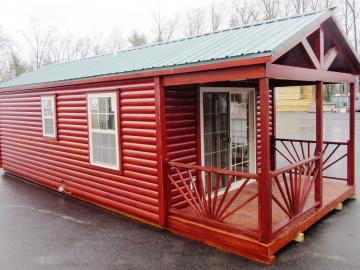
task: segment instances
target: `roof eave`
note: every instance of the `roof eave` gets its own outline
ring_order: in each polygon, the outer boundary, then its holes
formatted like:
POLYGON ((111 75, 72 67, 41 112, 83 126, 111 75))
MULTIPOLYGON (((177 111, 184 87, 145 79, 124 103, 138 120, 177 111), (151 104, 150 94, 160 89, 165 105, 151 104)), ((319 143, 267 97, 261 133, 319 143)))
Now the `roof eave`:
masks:
POLYGON ((151 77, 179 74, 189 73, 201 71, 221 69, 231 68, 252 65, 265 64, 272 61, 272 57, 270 51, 254 57, 252 57, 234 60, 230 60, 231 58, 222 59, 222 61, 218 61, 214 63, 198 63, 183 67, 172 67, 147 70, 130 72, 113 75, 103 75, 91 77, 68 80, 52 82, 47 82, 27 85, 13 86, 0 88, 0 92, 28 90, 59 87, 75 85, 80 85, 104 82, 118 81, 138 79, 145 79, 151 77))

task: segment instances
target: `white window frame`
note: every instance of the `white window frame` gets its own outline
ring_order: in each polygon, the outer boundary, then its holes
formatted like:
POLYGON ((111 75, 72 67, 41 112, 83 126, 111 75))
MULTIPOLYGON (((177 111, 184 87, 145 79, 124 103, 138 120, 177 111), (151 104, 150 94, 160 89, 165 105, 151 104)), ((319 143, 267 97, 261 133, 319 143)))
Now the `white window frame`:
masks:
POLYGON ((89 148, 90 164, 100 167, 116 170, 120 170, 120 157, 119 140, 118 107, 119 107, 118 96, 116 92, 111 92, 109 93, 95 93, 87 95, 87 106, 88 122, 89 144, 89 148), (95 97, 98 98, 104 97, 107 98, 115 98, 114 119, 115 130, 93 129, 91 126, 92 122, 91 113, 91 98, 95 97), (116 165, 112 165, 107 163, 95 162, 93 159, 93 132, 105 134, 114 134, 115 136, 116 163, 116 165))
POLYGON ((53 138, 57 138, 57 127, 56 104, 56 96, 54 95, 49 95, 45 96, 41 96, 41 105, 42 125, 42 134, 44 137, 53 138), (53 113, 53 115, 51 116, 45 116, 44 111, 45 113, 44 102, 47 100, 51 100, 53 105, 53 106, 51 109, 53 113), (54 122, 53 128, 53 132, 51 133, 46 133, 45 126, 45 119, 53 119, 53 124, 54 122))

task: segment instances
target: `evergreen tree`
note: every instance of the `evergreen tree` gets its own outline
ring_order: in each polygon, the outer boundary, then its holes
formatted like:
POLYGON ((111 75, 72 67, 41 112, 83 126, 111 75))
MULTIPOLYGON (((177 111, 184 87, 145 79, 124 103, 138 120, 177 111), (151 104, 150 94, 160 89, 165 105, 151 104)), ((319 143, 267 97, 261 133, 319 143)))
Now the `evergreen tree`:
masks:
POLYGON ((11 78, 15 78, 19 76, 27 71, 27 67, 26 66, 22 61, 16 54, 17 53, 12 52, 11 54, 10 65, 10 74, 11 78))
POLYGON ((142 46, 147 44, 147 40, 145 35, 137 32, 136 30, 133 30, 131 34, 128 39, 132 47, 137 47, 142 46))

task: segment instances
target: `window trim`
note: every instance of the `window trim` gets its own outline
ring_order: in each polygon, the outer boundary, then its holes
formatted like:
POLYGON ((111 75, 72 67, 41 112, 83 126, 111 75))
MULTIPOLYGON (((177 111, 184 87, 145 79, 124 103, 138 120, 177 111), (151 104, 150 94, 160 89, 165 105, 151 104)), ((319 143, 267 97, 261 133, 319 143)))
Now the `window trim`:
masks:
POLYGON ((121 150, 120 138, 119 133, 120 129, 119 108, 119 95, 117 91, 112 92, 93 92, 87 94, 86 103, 86 107, 88 131, 88 139, 89 159, 89 163, 91 167, 102 170, 106 171, 115 172, 113 171, 121 172, 122 161, 121 150), (114 119, 114 123, 115 127, 114 131, 97 129, 91 129, 91 109, 90 107, 91 103, 89 99, 93 97, 115 97, 114 119), (116 165, 114 166, 107 164, 102 163, 94 162, 93 157, 93 137, 92 132, 94 130, 104 134, 114 134, 115 138, 116 160, 116 165))
POLYGON ((41 110, 42 131, 42 134, 43 138, 56 140, 58 139, 57 128, 57 112, 56 95, 54 94, 52 95, 44 95, 40 96, 41 110), (53 134, 46 134, 45 131, 45 123, 44 119, 47 118, 51 118, 49 117, 45 117, 44 115, 43 100, 46 99, 52 99, 54 105, 52 109, 53 113, 53 117, 52 118, 54 121, 53 134))

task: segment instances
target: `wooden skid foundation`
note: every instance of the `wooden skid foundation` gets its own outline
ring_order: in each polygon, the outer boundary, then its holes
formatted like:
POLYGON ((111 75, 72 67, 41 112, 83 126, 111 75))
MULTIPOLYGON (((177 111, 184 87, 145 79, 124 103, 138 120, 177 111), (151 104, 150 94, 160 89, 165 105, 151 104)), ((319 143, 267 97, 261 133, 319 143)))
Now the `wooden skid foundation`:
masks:
POLYGON ((352 196, 355 191, 355 187, 346 185, 346 182, 338 184, 342 187, 337 190, 331 182, 324 181, 324 200, 323 204, 320 208, 303 218, 290 223, 277 233, 273 234, 273 239, 269 244, 260 243, 257 239, 241 234, 234 233, 217 228, 174 214, 170 215, 168 221, 168 230, 172 232, 197 241, 226 250, 252 260, 260 262, 269 265, 273 264, 276 258, 275 255, 277 251, 296 238, 296 237, 337 207, 341 203, 352 196))

